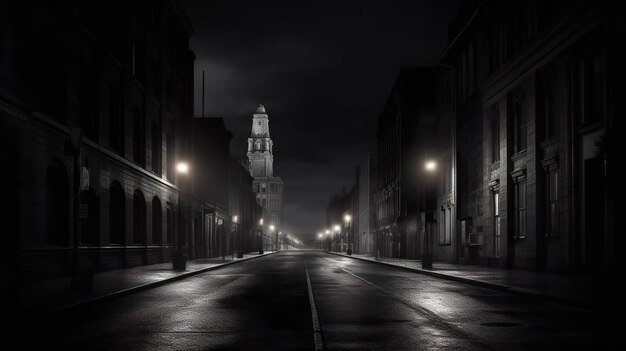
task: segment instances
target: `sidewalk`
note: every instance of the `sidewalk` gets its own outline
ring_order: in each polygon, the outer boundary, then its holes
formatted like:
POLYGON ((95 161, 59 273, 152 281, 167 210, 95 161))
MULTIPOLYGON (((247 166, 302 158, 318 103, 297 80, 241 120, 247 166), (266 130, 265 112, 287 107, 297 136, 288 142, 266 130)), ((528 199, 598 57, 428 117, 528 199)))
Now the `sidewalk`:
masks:
POLYGON ((116 297, 154 287, 187 277, 198 274, 234 263, 272 254, 272 251, 267 251, 263 254, 253 253, 244 254, 244 258, 234 258, 226 255, 225 260, 218 257, 188 261, 186 271, 173 271, 172 262, 141 266, 125 269, 113 270, 94 274, 93 281, 93 291, 89 293, 70 293, 70 278, 68 277, 27 284, 21 286, 20 301, 22 311, 29 315, 48 314, 57 314, 66 313, 72 310, 116 297))
POLYGON ((341 253, 329 252, 338 255, 401 268, 419 273, 473 285, 539 299, 547 301, 560 303, 575 307, 602 311, 610 313, 614 307, 615 298, 606 294, 614 289, 609 278, 575 275, 566 275, 550 272, 541 272, 491 267, 433 262, 433 269, 422 269, 420 260, 411 260, 383 258, 376 260, 373 256, 361 255, 348 255, 341 253))

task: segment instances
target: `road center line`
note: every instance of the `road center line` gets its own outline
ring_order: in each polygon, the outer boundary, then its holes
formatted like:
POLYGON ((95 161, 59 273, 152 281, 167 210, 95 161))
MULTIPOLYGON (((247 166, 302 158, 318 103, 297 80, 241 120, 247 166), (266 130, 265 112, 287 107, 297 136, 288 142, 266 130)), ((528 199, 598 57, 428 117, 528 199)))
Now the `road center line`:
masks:
MULTIPOLYGON (((459 328, 448 322, 432 311, 414 303, 389 291, 346 269, 340 266, 336 266, 352 276, 390 296, 401 303, 423 315, 427 318, 448 329, 454 333, 464 338, 469 339, 479 344, 483 347, 488 349, 493 350, 485 341, 477 337, 468 334, 459 328)), ((336 264, 337 262, 327 258, 330 261, 336 264)))
POLYGON ((307 283, 309 300, 310 304, 313 325, 314 339, 315 346, 315 350, 323 350, 323 343, 317 310, 315 302, 311 284, 307 265, 305 260, 304 263, 307 283))

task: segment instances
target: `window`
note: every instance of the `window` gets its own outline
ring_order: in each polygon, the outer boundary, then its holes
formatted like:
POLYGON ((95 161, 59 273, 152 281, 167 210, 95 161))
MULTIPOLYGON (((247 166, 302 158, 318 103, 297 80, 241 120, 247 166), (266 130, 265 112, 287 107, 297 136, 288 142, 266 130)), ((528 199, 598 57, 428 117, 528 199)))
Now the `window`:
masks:
POLYGON ((175 166, 174 162, 175 154, 175 142, 173 136, 167 132, 166 137, 166 148, 167 178, 172 184, 175 180, 175 166))
POLYGON ((497 163, 500 159, 500 126, 498 104, 496 104, 491 107, 490 115, 491 115, 490 127, 491 141, 491 154, 492 160, 491 158, 492 163, 497 163))
POLYGON ((146 244, 146 205, 144 197, 140 190, 135 190, 133 198, 133 242, 137 244, 146 244))
POLYGON ((144 125, 143 116, 140 110, 136 106, 133 109, 133 160, 140 165, 145 167, 145 149, 144 130, 144 125))
POLYGON ((124 119, 122 115, 123 114, 121 106, 122 105, 121 96, 117 88, 112 85, 109 89, 109 108, 108 112, 109 116, 109 144, 110 148, 120 155, 124 155, 124 119))
POLYGON ((261 193, 266 193, 266 185, 265 183, 261 183, 261 193))
POLYGON ((445 245, 451 244, 451 210, 447 208, 443 207, 441 211, 440 235, 440 244, 445 245))
POLYGON ((155 244, 161 244, 162 240, 162 210, 161 203, 159 198, 155 196, 152 201, 152 242, 155 244))
POLYGON ((93 64, 82 61, 79 65, 79 73, 80 71, 79 84, 78 100, 79 108, 79 123, 84 135, 94 141, 98 141, 99 124, 98 117, 98 88, 99 84, 97 82, 98 77, 97 70, 93 64))
POLYGON ((449 155, 444 162, 443 167, 443 193, 447 193, 451 191, 452 185, 452 159, 449 155))
POLYGON ((583 123, 589 123, 598 121, 604 118, 603 99, 604 101, 604 82, 602 74, 602 59, 601 55, 598 54, 584 58, 582 63, 583 77, 582 87, 583 119, 583 123))
POLYGON ((109 202, 109 242, 115 244, 123 244, 125 236, 125 196, 124 191, 120 184, 116 181, 111 183, 109 194, 110 197, 109 202))
POLYGON ((558 202, 559 198, 558 189, 558 170, 554 170, 548 171, 547 176, 547 198, 546 196, 547 203, 546 236, 549 237, 553 237, 558 236, 559 228, 559 213, 558 202))
POLYGON ((540 102, 540 108, 544 118, 544 139, 546 140, 550 139, 556 135, 557 112, 556 109, 557 104, 556 101, 557 90, 554 70, 550 68, 542 71, 542 92, 540 102))
POLYGON ((144 84, 145 66, 145 48, 143 42, 139 40, 135 40, 132 44, 131 51, 131 68, 133 76, 141 83, 144 84))
POLYGON ((526 226, 526 179, 519 179, 515 185, 515 210, 516 214, 515 223, 515 235, 516 239, 520 239, 525 238, 527 229, 526 226))
POLYGON ((162 173, 162 168, 161 161, 162 157, 161 132, 159 126, 154 120, 151 124, 151 130, 152 138, 151 136, 152 156, 152 169, 154 173, 160 176, 162 173))
POLYGON ((524 99, 521 93, 518 92, 514 94, 512 110, 513 115, 514 131, 514 151, 518 153, 526 150, 527 146, 527 129, 526 112, 524 106, 524 99))

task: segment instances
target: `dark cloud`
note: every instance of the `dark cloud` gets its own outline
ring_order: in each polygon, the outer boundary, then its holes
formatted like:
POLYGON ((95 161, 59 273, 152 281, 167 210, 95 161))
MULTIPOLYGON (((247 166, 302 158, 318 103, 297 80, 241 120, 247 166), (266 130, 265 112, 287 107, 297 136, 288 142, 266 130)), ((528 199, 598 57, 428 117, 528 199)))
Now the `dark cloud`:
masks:
POLYGON ((183 0, 183 4, 195 28, 191 46, 196 54, 196 114, 200 114, 202 69, 206 73, 205 115, 224 117, 226 125, 233 133, 232 153, 238 157, 245 157, 246 140, 250 132, 252 114, 257 104, 262 103, 267 107, 270 119, 270 128, 275 147, 275 174, 282 177, 285 183, 285 227, 295 233, 314 233, 324 225, 325 205, 330 194, 352 184, 355 166, 374 147, 376 120, 401 66, 432 65, 447 43, 447 25, 456 16, 457 0, 407 1, 215 1, 183 0))

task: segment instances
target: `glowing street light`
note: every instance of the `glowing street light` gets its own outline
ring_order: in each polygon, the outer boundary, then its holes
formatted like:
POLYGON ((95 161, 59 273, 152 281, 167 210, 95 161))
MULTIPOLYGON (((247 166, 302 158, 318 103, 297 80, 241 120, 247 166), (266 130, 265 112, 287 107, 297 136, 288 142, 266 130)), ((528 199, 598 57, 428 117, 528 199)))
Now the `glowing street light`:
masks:
POLYGON ((352 217, 348 214, 347 213, 344 217, 344 221, 347 223, 349 223, 351 221, 352 217))
POLYGON ((235 215, 232 217, 232 222, 235 223, 239 222, 238 221, 238 217, 239 216, 235 215))
POLYGON ((427 160, 425 164, 425 170, 429 172, 433 172, 435 171, 437 167, 437 163, 433 160, 427 160))
MULTIPOLYGON (((179 181, 178 202, 178 234, 175 238, 175 252, 173 260, 173 268, 177 270, 184 270, 186 267, 187 256, 183 249, 182 244, 182 239, 181 239, 184 234, 183 214, 182 201, 182 193, 183 189, 182 184, 182 176, 179 181)), ((189 163, 182 161, 176 164, 176 173, 186 175, 189 173, 189 163)))
POLYGON ((189 171, 189 164, 185 162, 178 162, 176 166, 176 171, 179 173, 183 174, 187 174, 189 171))

